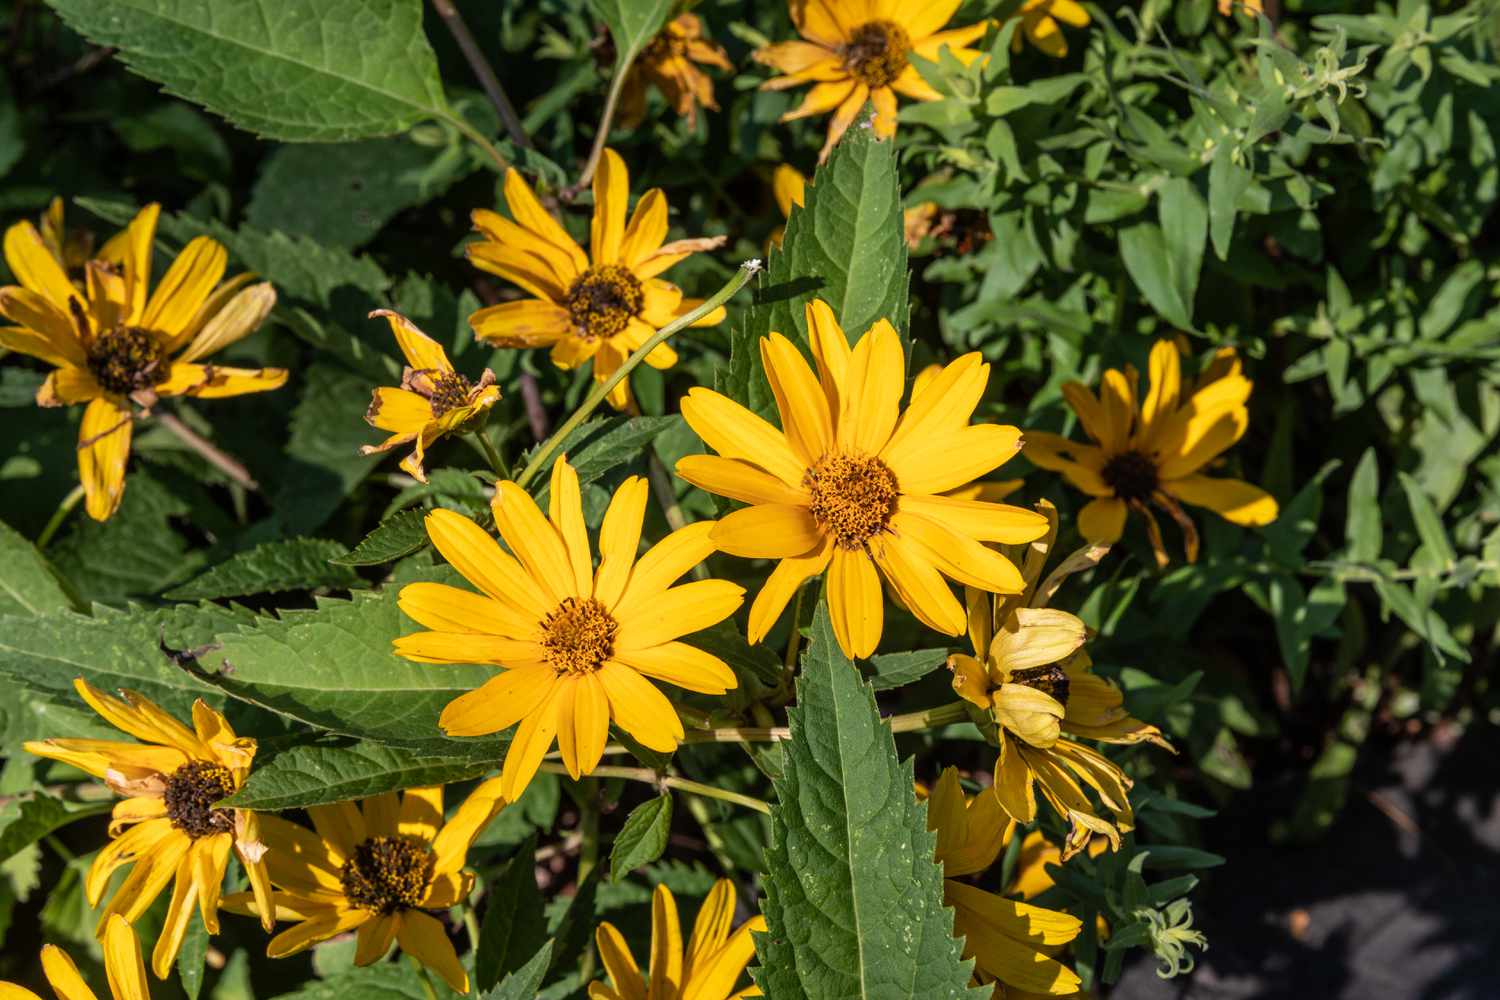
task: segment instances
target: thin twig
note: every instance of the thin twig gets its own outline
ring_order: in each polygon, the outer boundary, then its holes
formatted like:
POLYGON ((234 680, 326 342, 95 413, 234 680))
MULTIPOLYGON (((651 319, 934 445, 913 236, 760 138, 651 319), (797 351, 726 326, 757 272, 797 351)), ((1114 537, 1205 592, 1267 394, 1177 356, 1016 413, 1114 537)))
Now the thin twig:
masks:
POLYGON ((154 414, 157 421, 175 434, 186 444, 201 455, 204 459, 224 473, 237 484, 250 491, 259 491, 259 485, 243 464, 220 449, 191 429, 172 413, 161 410, 154 414))
POLYGON ((534 147, 504 89, 472 35, 458 10, 450 0, 432 0, 432 5, 444 22, 500 117, 513 142, 524 149, 534 147))
POLYGON ((572 201, 591 181, 604 150, 623 86, 633 62, 633 56, 616 67, 596 136, 589 157, 577 182, 560 192, 564 201, 572 201))

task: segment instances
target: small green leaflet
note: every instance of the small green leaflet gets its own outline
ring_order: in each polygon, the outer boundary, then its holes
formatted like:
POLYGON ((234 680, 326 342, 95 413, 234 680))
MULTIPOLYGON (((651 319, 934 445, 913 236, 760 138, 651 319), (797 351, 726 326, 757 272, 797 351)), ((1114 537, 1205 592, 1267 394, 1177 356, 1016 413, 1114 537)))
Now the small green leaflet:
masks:
POLYGON ((393 561, 416 551, 428 542, 424 521, 427 511, 418 509, 399 511, 385 520, 365 537, 351 552, 332 558, 333 562, 351 566, 377 565, 393 561))
POLYGON ((636 807, 627 818, 613 845, 610 862, 610 877, 612 882, 617 882, 634 870, 659 859, 666 848, 670 832, 673 808, 671 794, 664 793, 636 807))

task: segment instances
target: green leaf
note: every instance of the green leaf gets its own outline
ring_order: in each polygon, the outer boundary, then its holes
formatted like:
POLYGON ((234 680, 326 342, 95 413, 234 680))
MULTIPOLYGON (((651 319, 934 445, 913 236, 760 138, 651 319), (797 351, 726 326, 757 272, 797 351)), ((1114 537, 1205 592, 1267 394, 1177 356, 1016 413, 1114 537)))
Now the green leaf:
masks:
POLYGON ((436 61, 422 30, 422 3, 414 0, 48 0, 70 26, 96 43, 120 49, 119 56, 134 72, 163 84, 167 91, 208 108, 239 127, 267 138, 304 142, 331 142, 393 134, 426 119, 448 115, 436 61))
POLYGON ((1191 182, 1184 178, 1173 178, 1163 185, 1158 206, 1160 227, 1144 222, 1121 230, 1119 237, 1121 253, 1128 272, 1154 309, 1177 326, 1190 327, 1195 296, 1208 228, 1208 210, 1191 182))
POLYGON ((540 995, 538 992, 544 980, 551 963, 553 947, 553 941, 547 941, 522 967, 510 973, 492 990, 484 995, 484 1000, 533 1000, 540 995))
POLYGON ((623 72, 642 50, 661 30, 674 5, 674 0, 590 0, 590 6, 608 28, 616 51, 616 73, 623 72))
POLYGON ((379 433, 367 426, 359 416, 367 406, 372 386, 363 378, 331 365, 315 364, 304 373, 302 398, 293 412, 285 465, 271 503, 288 534, 312 532, 323 526, 342 501, 380 462, 382 455, 360 455, 360 446, 378 441, 379 433))
MULTIPOLYGON (((221 646, 202 666, 211 672, 203 677, 232 695, 288 717, 336 733, 403 745, 430 745, 449 753, 465 753, 459 748, 476 744, 445 739, 436 723, 446 703, 486 681, 494 672, 482 666, 420 664, 395 655, 391 643, 397 636, 420 630, 399 612, 395 587, 380 594, 358 593, 353 600, 318 599, 316 609, 282 611, 279 618, 259 618, 253 627, 218 636, 221 646)), ((484 743, 499 748, 492 738, 484 743)))
MULTIPOLYGON (((611 470, 638 458, 656 437, 682 421, 679 415, 665 416, 613 417, 588 420, 566 438, 555 454, 567 454, 569 463, 576 470, 581 486, 593 482, 611 470)), ((533 482, 538 484, 538 502, 545 502, 550 488, 548 474, 556 458, 538 472, 533 482)))
POLYGON ((34 616, 60 611, 74 610, 75 606, 57 573, 31 542, 0 520, 0 615, 34 616))
POLYGON ((758 341, 773 331, 780 332, 807 352, 809 343, 804 308, 815 297, 828 302, 852 344, 878 319, 887 318, 905 338, 908 319, 907 255, 894 143, 878 140, 863 122, 852 126, 807 186, 805 206, 791 210, 781 249, 771 249, 766 272, 755 288, 755 303, 731 334, 731 362, 717 379, 719 390, 754 410, 765 413, 774 403, 761 366, 758 341))
POLYGON ((1349 485, 1345 533, 1349 559, 1361 562, 1373 562, 1380 557, 1383 539, 1381 511, 1380 507, 1378 461, 1375 451, 1372 447, 1366 449, 1355 469, 1349 485))
POLYGON ((203 982, 209 935, 201 920, 197 919, 189 919, 177 957, 177 968, 182 987, 189 1000, 198 1000, 203 982))
POLYGON ((313 538, 297 538, 288 540, 264 543, 251 550, 237 554, 199 576, 166 592, 163 597, 173 600, 197 600, 320 588, 349 589, 360 582, 358 575, 346 567, 331 561, 345 553, 344 546, 332 540, 313 538))
POLYGON ((275 811, 350 800, 407 788, 452 783, 482 776, 497 768, 508 739, 457 746, 461 752, 433 756, 417 755, 412 750, 366 741, 301 745, 280 750, 263 760, 259 758, 244 785, 226 802, 240 808, 275 811))
POLYGON ((934 862, 935 835, 926 829, 925 808, 915 800, 911 762, 898 763, 893 737, 879 715, 872 690, 836 645, 826 604, 819 604, 798 681, 796 706, 789 710, 791 740, 784 745, 785 771, 774 783, 773 835, 765 856, 767 870, 763 908, 770 930, 754 939, 759 961, 753 978, 771 1000, 783 998, 923 998, 988 996, 968 989, 971 964, 962 960, 950 911, 943 906, 942 871, 934 862))
POLYGON ((1454 565, 1457 555, 1444 527, 1440 516, 1419 482, 1405 472, 1398 472, 1398 478, 1405 493, 1413 520, 1423 544, 1445 567, 1454 565))
POLYGON ((43 792, 38 792, 32 796, 7 803, 0 812, 0 862, 7 860, 21 850, 78 819, 108 812, 112 807, 112 802, 106 801, 71 807, 61 800, 43 792))
POLYGON ((353 967, 324 979, 310 979, 295 991, 279 994, 279 1000, 429 1000, 431 987, 413 964, 404 961, 381 963, 366 967, 353 967))
POLYGON ((659 859, 666 848, 670 832, 673 808, 672 797, 667 792, 636 807, 627 818, 613 845, 610 862, 610 877, 612 882, 617 882, 634 870, 659 859))
POLYGON ((1209 173, 1209 209, 1210 231, 1215 252, 1220 260, 1228 260, 1239 199, 1250 186, 1254 176, 1247 168, 1234 162, 1235 147, 1230 142, 1222 142, 1215 150, 1209 173))
POLYGON ((543 899, 536 883, 536 837, 534 833, 523 841, 509 860, 486 884, 485 909, 475 956, 475 984, 482 994, 522 967, 547 942, 543 899))
POLYGON ((874 690, 887 690, 897 688, 920 679, 945 664, 948 654, 948 648, 931 648, 875 655, 868 661, 869 674, 868 678, 874 690))
POLYGON ((343 555, 331 558, 333 562, 350 566, 362 566, 377 565, 393 561, 416 551, 426 545, 428 540, 424 524, 427 511, 419 509, 399 511, 385 520, 365 537, 353 550, 343 555))

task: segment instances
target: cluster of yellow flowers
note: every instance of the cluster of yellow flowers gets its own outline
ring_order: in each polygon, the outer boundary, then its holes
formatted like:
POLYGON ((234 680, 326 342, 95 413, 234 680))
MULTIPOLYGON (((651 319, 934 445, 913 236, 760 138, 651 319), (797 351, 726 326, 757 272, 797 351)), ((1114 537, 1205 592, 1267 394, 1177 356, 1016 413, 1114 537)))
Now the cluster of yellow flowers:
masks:
MULTIPOLYGON (((447 705, 439 724, 452 737, 515 729, 499 775, 481 783, 446 817, 441 786, 308 808, 310 826, 217 804, 245 784, 257 747, 200 700, 188 726, 131 691, 114 697, 78 679, 78 695, 137 743, 66 738, 26 744, 30 752, 80 767, 121 796, 85 889, 97 906, 117 869, 132 869, 104 906, 99 925, 115 997, 142 1000, 148 995, 132 924, 172 882, 171 904, 150 965, 166 977, 195 908, 212 934, 221 909, 259 917, 279 957, 353 930, 359 965, 382 959, 393 942, 462 993, 469 979, 436 912, 465 902, 473 885, 466 852, 486 825, 525 790, 553 745, 574 779, 597 768, 612 724, 647 748, 670 753, 686 735, 675 707, 653 681, 716 696, 738 685, 728 664, 682 639, 731 617, 745 600, 742 587, 716 578, 677 582, 715 552, 776 563, 748 609, 748 641, 761 643, 803 585, 824 573, 832 628, 848 657, 869 657, 881 641, 887 595, 938 634, 970 637, 974 654, 949 657, 954 687, 998 750, 992 787, 966 797, 950 767, 928 799, 948 900, 979 979, 1024 993, 1076 994, 1080 980, 1055 957, 1080 930, 1076 918, 982 891, 961 879, 989 868, 1016 827, 1037 819, 1036 788, 1069 825, 1062 860, 1095 842, 1115 848, 1134 824, 1120 767, 1079 740, 1169 745, 1157 728, 1127 715, 1118 688, 1091 673, 1084 622, 1047 604, 1067 575, 1095 565, 1133 510, 1144 519, 1159 560, 1168 558, 1150 504, 1180 524, 1192 560, 1198 536, 1181 503, 1204 506, 1241 525, 1263 525, 1276 517, 1276 501, 1247 482, 1206 477, 1201 471, 1245 433, 1250 386, 1232 349, 1220 350, 1196 380, 1183 376, 1177 344, 1155 344, 1143 402, 1134 369, 1105 371, 1098 395, 1074 382, 1062 390, 1092 444, 973 419, 991 372, 977 351, 909 379, 900 337, 884 318, 851 342, 830 304, 814 299, 805 307, 811 359, 779 332, 759 343, 780 426, 707 387, 690 390, 680 412, 713 453, 683 457, 675 473, 700 489, 744 504, 719 520, 687 524, 640 553, 649 485, 635 476, 617 486, 591 545, 577 473, 564 456, 552 463, 547 511, 517 482, 499 482, 491 508, 499 538, 465 515, 436 509, 425 518, 431 543, 474 589, 423 581, 400 589, 399 607, 425 629, 396 639, 395 651, 414 662, 493 665, 495 676, 447 705), (1005 505, 981 480, 1021 451, 1092 497, 1077 525, 1090 544, 1042 577, 1059 528, 1055 508, 1005 505), (231 852, 241 858, 250 890, 219 898, 231 852)), ((0 344, 55 365, 38 395, 40 405, 87 404, 78 442, 88 513, 106 519, 120 504, 133 420, 165 396, 222 397, 282 386, 285 370, 224 368, 201 360, 255 331, 275 304, 275 290, 247 274, 223 281, 227 251, 207 236, 192 240, 151 290, 155 204, 92 257, 80 261, 63 240, 60 205, 38 227, 23 221, 6 232, 3 251, 20 285, 0 289, 0 344)), ((595 176, 588 250, 579 246, 514 169, 503 180, 508 216, 477 209, 469 260, 530 296, 482 308, 469 319, 478 340, 503 347, 547 347, 562 370, 590 363, 601 385, 658 331, 702 306, 660 275, 722 239, 668 240, 668 201, 654 188, 630 207, 630 181, 623 159, 606 149, 595 176)), ((895 132, 897 97, 937 99, 908 57, 975 59, 988 23, 944 29, 959 2, 792 0, 793 19, 804 40, 771 44, 756 57, 784 73, 764 87, 813 86, 788 120, 833 111, 825 155, 868 100, 879 136, 895 132)), ((759 916, 731 932, 734 890, 721 881, 705 901, 685 952, 672 893, 656 889, 649 978, 607 922, 596 939, 611 985, 593 983, 592 998, 727 998, 751 957, 759 916)), ((424 480, 424 455, 438 438, 478 426, 501 395, 492 373, 460 374, 439 344, 400 315, 381 309, 408 364, 400 386, 376 389, 365 419, 391 436, 370 451, 411 446, 401 468, 424 480)), ((626 103, 636 107, 647 82, 664 89, 680 114, 715 105, 696 63, 728 65, 691 15, 682 15, 649 50, 626 103)), ((1029 0, 1020 11, 1025 36, 1050 55, 1067 51, 1056 23, 1087 24, 1087 14, 1070 0, 1029 0)), ((49 947, 43 967, 63 1000, 92 998, 69 960, 49 947)), ((607 398, 618 410, 632 408, 628 380, 616 380, 607 398)), ((661 342, 643 360, 668 369, 677 355, 661 342)), ((801 199, 801 183, 782 178, 787 211, 801 199)), ((698 326, 723 322, 722 306, 695 319, 698 326)), ((0 998, 32 995, 0 984, 0 998)))

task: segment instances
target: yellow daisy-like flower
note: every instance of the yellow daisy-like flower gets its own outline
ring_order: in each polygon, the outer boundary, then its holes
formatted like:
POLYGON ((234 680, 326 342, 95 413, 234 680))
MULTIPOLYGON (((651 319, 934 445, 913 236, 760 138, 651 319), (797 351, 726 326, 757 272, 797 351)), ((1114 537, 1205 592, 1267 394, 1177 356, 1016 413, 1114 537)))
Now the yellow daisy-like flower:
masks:
POLYGON ((963 957, 975 959, 974 979, 980 984, 999 983, 995 996, 1008 997, 1030 994, 1069 996, 1076 994, 1082 980, 1053 956, 1081 932, 1081 922, 1072 915, 1005 898, 958 880, 963 876, 988 870, 1012 835, 1014 824, 1005 816, 995 795, 987 790, 969 798, 960 786, 956 768, 946 768, 928 798, 927 828, 937 833, 936 860, 944 866, 944 903, 954 909, 954 934, 964 938, 963 957))
POLYGON ((239 369, 198 362, 255 331, 275 303, 275 291, 268 282, 245 287, 254 276, 246 273, 221 283, 228 258, 224 246, 205 236, 188 243, 150 295, 152 244, 160 205, 143 208, 126 230, 102 247, 100 258, 87 262, 82 283, 73 284, 55 253, 64 252, 54 228, 50 240, 26 220, 9 227, 4 238, 4 256, 20 284, 0 288, 0 314, 18 325, 0 328, 0 347, 31 355, 56 366, 36 394, 42 407, 88 403, 79 430, 78 458, 87 511, 96 521, 109 518, 121 501, 136 409, 148 410, 161 397, 184 395, 201 398, 218 398, 279 388, 288 378, 283 369, 239 369))
POLYGON ((1060 23, 1075 27, 1085 27, 1090 24, 1090 17, 1086 9, 1074 0, 1027 0, 1013 16, 1021 19, 1021 28, 1012 36, 1011 47, 1014 52, 1022 51, 1023 37, 1044 54, 1059 59, 1066 57, 1069 48, 1060 23))
POLYGON ((672 585, 714 550, 711 521, 694 523, 672 533, 637 558, 649 488, 644 477, 630 477, 616 489, 599 531, 600 562, 594 566, 576 471, 561 456, 552 467, 549 512, 545 517, 527 492, 512 482, 500 482, 491 508, 508 552, 472 520, 449 510, 433 510, 424 523, 435 547, 481 594, 437 583, 408 584, 399 594, 400 609, 430 630, 400 637, 393 644, 399 655, 426 663, 491 663, 503 671, 447 705, 440 718, 441 729, 451 736, 482 736, 519 724, 508 748, 501 776, 503 794, 513 802, 524 791, 554 740, 572 777, 590 774, 602 756, 611 720, 642 745, 663 752, 673 752, 685 734, 674 707, 647 677, 700 693, 721 694, 738 685, 734 673, 720 658, 677 640, 726 619, 743 603, 743 588, 722 580, 705 580, 672 585))
MULTIPOLYGON (((521 348, 551 346, 551 361, 566 371, 592 360, 594 381, 603 382, 659 328, 702 304, 703 299, 685 298, 678 286, 656 277, 693 253, 721 246, 724 237, 684 239, 664 244, 668 231, 668 204, 660 188, 651 189, 639 201, 626 224, 629 181, 625 163, 613 150, 605 149, 593 180, 594 206, 588 254, 542 206, 517 170, 508 170, 503 191, 512 219, 484 209, 473 211, 472 220, 484 238, 467 246, 468 257, 475 266, 513 282, 535 297, 481 308, 469 318, 477 339, 496 346, 521 348)), ((646 355, 645 362, 658 369, 670 368, 678 359, 675 351, 663 342, 646 355)), ((632 403, 628 380, 622 380, 607 397, 614 408, 624 410, 632 403)), ((721 324, 727 313, 720 306, 693 323, 694 327, 721 324)))
POLYGON ((601 922, 596 931, 596 944, 611 985, 595 980, 588 987, 589 1000, 736 1000, 763 995, 754 985, 733 989, 754 953, 752 934, 766 932, 766 920, 759 914, 730 932, 736 902, 732 882, 719 878, 705 899, 684 953, 680 922, 675 897, 665 885, 658 885, 652 895, 652 938, 649 971, 643 975, 620 932, 610 922, 601 922))
POLYGON ((1003 597, 968 589, 968 628, 976 655, 952 654, 947 661, 957 693, 982 711, 1000 746, 993 779, 997 800, 1008 816, 1019 823, 1032 823, 1037 814, 1034 786, 1070 824, 1064 859, 1081 850, 1092 834, 1102 834, 1118 849, 1121 832, 1133 829, 1133 814, 1126 794, 1132 783, 1115 763, 1083 744, 1062 737, 1063 733, 1098 741, 1127 744, 1149 741, 1172 750, 1160 730, 1130 716, 1123 707, 1123 695, 1112 683, 1091 673, 1092 662, 1083 648, 1088 630, 1077 616, 1045 606, 1065 576, 1094 565, 1103 551, 1089 549, 1068 560, 1044 582, 1038 581, 1057 530, 1056 510, 1044 502, 1043 509, 1049 525, 1046 536, 1031 545, 1023 558, 1024 593, 1003 597), (1082 788, 1092 787, 1113 817, 1105 820, 1082 788))
POLYGON ((249 775, 257 745, 254 739, 236 736, 224 716, 200 700, 194 703, 191 729, 139 694, 121 690, 122 699, 111 697, 79 678, 73 684, 84 701, 115 727, 144 742, 138 743, 92 739, 52 739, 24 743, 29 753, 70 764, 98 778, 123 799, 114 806, 109 832, 112 839, 97 855, 83 884, 90 906, 97 906, 113 874, 123 866, 135 865, 101 913, 97 932, 102 934, 116 913, 130 923, 141 917, 169 882, 175 882, 165 923, 153 950, 152 967, 159 978, 166 978, 182 942, 195 903, 209 934, 218 933, 218 902, 231 848, 239 855, 254 894, 264 900, 270 894, 259 831, 265 817, 245 810, 215 808, 216 803, 239 789, 249 775))
POLYGON ((619 100, 619 126, 627 129, 638 125, 645 115, 647 85, 655 85, 678 115, 687 117, 690 129, 696 124, 697 108, 701 106, 710 110, 718 110, 713 91, 713 81, 699 68, 699 64, 713 66, 725 70, 734 69, 723 48, 703 38, 702 23, 695 14, 685 13, 668 22, 657 36, 648 43, 634 62, 622 87, 619 100))
POLYGON ((905 384, 905 360, 899 336, 888 321, 879 319, 852 349, 826 302, 815 300, 805 307, 816 374, 793 343, 776 332, 760 342, 762 362, 780 413, 780 430, 729 398, 706 388, 693 388, 680 405, 685 420, 718 455, 689 455, 677 463, 676 474, 704 490, 751 504, 719 521, 711 536, 718 549, 738 556, 781 560, 750 607, 749 638, 753 644, 765 637, 799 586, 827 569, 831 620, 841 648, 851 657, 868 657, 877 646, 883 627, 882 575, 911 613, 936 630, 954 636, 964 631, 965 611, 942 577, 1001 593, 1019 593, 1024 585, 1016 566, 983 542, 1026 543, 1047 531, 1046 518, 1021 508, 944 496, 1001 465, 1021 448, 1016 427, 968 423, 987 385, 989 367, 977 352, 958 358, 913 397, 904 415, 899 407, 905 384))
POLYGON ((385 316, 409 365, 403 371, 401 387, 377 387, 364 419, 373 426, 392 434, 378 445, 362 447, 361 454, 380 453, 405 444, 414 444, 414 451, 400 461, 400 467, 419 481, 427 482, 423 464, 426 450, 443 435, 466 430, 481 421, 501 395, 493 373, 487 368, 477 383, 471 382, 454 368, 442 346, 401 315, 384 309, 371 312, 370 317, 385 316))
MULTIPOLYGON (((444 911, 464 901, 473 887, 474 873, 463 870, 467 851, 476 837, 508 802, 500 793, 500 779, 490 779, 477 786, 445 824, 442 786, 417 788, 307 809, 314 831, 269 814, 262 817, 262 830, 268 849, 266 862, 275 887, 269 906, 276 919, 295 921, 295 925, 273 937, 266 952, 271 959, 292 955, 339 934, 357 930, 355 964, 363 967, 383 958, 393 942, 461 994, 468 991, 468 978, 442 923, 428 911, 444 911)), ((250 893, 234 893, 224 897, 224 909, 246 915, 267 914, 267 909, 250 893)))
POLYGON ((1074 486, 1094 497, 1078 514, 1078 530, 1089 541, 1108 545, 1120 539, 1128 510, 1143 516, 1159 565, 1169 562, 1157 523, 1147 506, 1148 501, 1168 512, 1182 529, 1188 562, 1197 560, 1198 532, 1178 502, 1209 508, 1233 523, 1245 526, 1266 526, 1278 517, 1278 504, 1267 492, 1243 480, 1208 477, 1200 471, 1242 437, 1249 426, 1247 403, 1252 388, 1232 347, 1219 350, 1196 382, 1183 385, 1178 347, 1170 339, 1156 342, 1149 359, 1151 387, 1143 403, 1138 403, 1136 369, 1106 370, 1098 397, 1078 382, 1065 383, 1061 391, 1093 444, 1079 444, 1054 433, 1027 431, 1025 455, 1038 466, 1061 473, 1074 486))
MULTIPOLYGON (((117 914, 108 919, 103 935, 105 969, 113 1000, 150 1000, 150 993, 138 941, 129 923, 117 914)), ((45 945, 41 952, 43 971, 58 1000, 97 1000, 96 995, 83 979, 76 965, 66 953, 54 945, 45 945)), ((0 982, 0 1000, 42 1000, 34 992, 12 982, 0 982)))
POLYGON ((909 58, 912 54, 935 61, 944 45, 966 65, 983 54, 966 46, 989 30, 989 22, 942 31, 962 0, 789 0, 790 16, 804 40, 776 43, 756 51, 755 59, 784 73, 761 84, 761 90, 782 90, 813 83, 801 106, 781 116, 784 122, 833 112, 820 163, 855 119, 868 100, 875 106, 874 130, 882 139, 894 136, 897 125, 897 94, 918 101, 940 100, 942 96, 923 79, 909 58))

